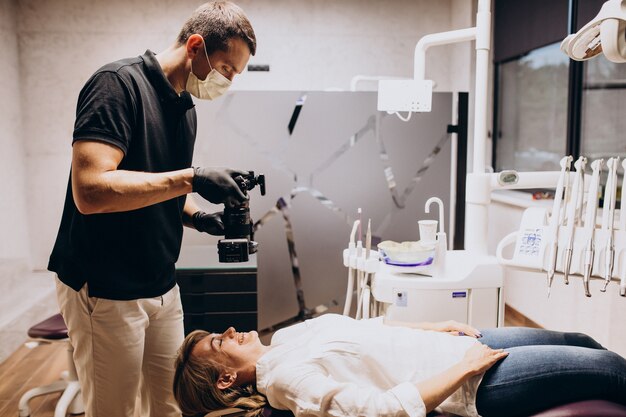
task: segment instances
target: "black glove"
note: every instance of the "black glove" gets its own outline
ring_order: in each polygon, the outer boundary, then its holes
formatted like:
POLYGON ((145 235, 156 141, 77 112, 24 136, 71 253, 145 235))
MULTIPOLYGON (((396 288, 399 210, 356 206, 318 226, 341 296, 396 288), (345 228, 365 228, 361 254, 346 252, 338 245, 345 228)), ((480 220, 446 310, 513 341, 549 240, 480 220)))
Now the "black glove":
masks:
POLYGON ((202 211, 198 211, 192 215, 192 223, 195 229, 201 232, 205 232, 217 236, 224 236, 224 225, 222 220, 223 212, 218 212, 211 214, 206 213, 202 211))
POLYGON ((216 204, 224 203, 228 207, 232 207, 240 205, 248 199, 234 179, 240 176, 248 175, 248 171, 241 171, 229 169, 217 169, 194 167, 194 175, 192 181, 192 190, 210 202, 216 204))

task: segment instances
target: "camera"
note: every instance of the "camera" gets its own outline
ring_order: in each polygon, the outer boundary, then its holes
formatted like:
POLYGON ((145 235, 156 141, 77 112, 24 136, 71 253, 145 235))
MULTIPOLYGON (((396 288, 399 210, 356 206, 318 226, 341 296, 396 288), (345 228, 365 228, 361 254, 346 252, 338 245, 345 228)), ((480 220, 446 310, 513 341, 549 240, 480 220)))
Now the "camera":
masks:
MULTIPOLYGON (((253 223, 250 216, 249 200, 240 205, 232 207, 226 207, 222 219, 224 224, 225 238, 218 241, 218 252, 219 262, 225 263, 242 262, 248 261, 250 254, 256 253, 259 244, 253 240, 254 236, 253 223)), ((260 188, 261 195, 265 195, 265 176, 261 174, 256 177, 254 171, 250 171, 247 175, 234 178, 237 183, 244 194, 253 189, 258 185, 260 188)))

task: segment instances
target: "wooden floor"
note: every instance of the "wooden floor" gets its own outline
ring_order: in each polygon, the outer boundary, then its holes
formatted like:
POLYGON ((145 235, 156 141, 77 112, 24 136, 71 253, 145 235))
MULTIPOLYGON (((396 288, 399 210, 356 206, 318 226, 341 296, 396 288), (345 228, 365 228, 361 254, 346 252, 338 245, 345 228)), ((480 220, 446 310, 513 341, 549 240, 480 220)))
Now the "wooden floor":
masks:
MULTIPOLYGON (((22 394, 31 388, 44 385, 58 380, 61 372, 67 369, 66 362, 66 346, 62 343, 53 343, 51 344, 43 344, 31 349, 23 345, 4 362, 0 366, 0 417, 16 417, 18 413, 18 402, 22 394)), ((55 404, 61 393, 55 393, 33 399, 30 403, 31 417, 53 417, 55 404)), ((505 326, 517 326, 540 327, 515 310, 507 306, 505 313, 505 326)))
POLYGON ((507 327, 522 327, 541 328, 543 327, 531 320, 518 311, 511 307, 505 304, 505 321, 504 325, 507 327))
MULTIPOLYGON (((31 349, 23 345, 0 365, 0 417, 18 417, 18 403, 22 394, 32 388, 50 383, 59 379, 61 372, 67 369, 67 346, 63 343, 53 343, 49 344, 42 344, 31 349)), ((53 417, 55 405, 61 394, 61 392, 35 398, 30 401, 31 417, 53 417)))

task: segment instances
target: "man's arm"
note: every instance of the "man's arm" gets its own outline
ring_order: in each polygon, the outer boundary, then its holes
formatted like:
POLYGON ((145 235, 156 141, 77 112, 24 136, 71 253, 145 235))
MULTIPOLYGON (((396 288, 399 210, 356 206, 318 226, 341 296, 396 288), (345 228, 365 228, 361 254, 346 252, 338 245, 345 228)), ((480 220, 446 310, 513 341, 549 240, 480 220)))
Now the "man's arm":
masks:
POLYGON ((151 173, 122 170, 117 169, 124 155, 121 149, 113 145, 98 141, 80 140, 74 143, 72 157, 72 185, 74 201, 79 211, 84 214, 108 213, 134 210, 162 202, 192 192, 192 183, 194 172, 192 168, 162 173, 151 173))

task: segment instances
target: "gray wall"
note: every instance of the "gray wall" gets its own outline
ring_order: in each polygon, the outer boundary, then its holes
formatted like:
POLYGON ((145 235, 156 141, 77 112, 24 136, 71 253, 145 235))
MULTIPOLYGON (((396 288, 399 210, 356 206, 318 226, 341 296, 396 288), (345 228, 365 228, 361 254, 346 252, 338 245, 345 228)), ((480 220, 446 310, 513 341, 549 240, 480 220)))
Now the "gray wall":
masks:
MULTIPOLYGON (((204 122, 198 133, 193 164, 200 166, 223 164, 266 174, 267 194, 262 198, 257 188, 251 192, 251 215, 254 220, 265 219, 254 237, 259 243, 258 263, 259 327, 264 328, 295 316, 298 309, 283 214, 273 211, 281 197, 288 205, 287 211, 298 268, 307 308, 337 303, 330 311, 341 312, 345 296, 346 272, 341 255, 348 242, 352 223, 357 217, 357 208, 362 207, 363 234, 371 217, 373 236, 382 240, 409 241, 419 240, 417 219, 437 218, 436 209, 430 214, 424 214, 424 204, 430 196, 441 197, 446 209, 446 227, 449 232, 448 216, 450 189, 451 140, 445 131, 452 118, 452 93, 436 93, 433 97, 433 112, 415 114, 407 124, 393 115, 389 116, 376 110, 377 96, 376 92, 311 92, 307 94, 292 135, 287 128, 296 103, 303 93, 295 92, 230 92, 224 99, 214 103, 202 102, 197 105, 198 119, 204 122), (399 203, 395 205, 387 178, 392 174, 399 203)), ((216 244, 218 239, 187 229, 183 246, 216 244)), ((209 212, 221 210, 196 196, 196 201, 209 212)))

